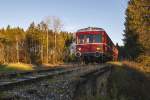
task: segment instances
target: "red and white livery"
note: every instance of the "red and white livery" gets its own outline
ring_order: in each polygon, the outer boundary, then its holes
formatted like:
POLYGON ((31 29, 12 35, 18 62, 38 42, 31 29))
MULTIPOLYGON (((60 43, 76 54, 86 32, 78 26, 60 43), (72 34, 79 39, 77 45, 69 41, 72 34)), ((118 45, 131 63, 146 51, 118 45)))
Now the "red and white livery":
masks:
POLYGON ((113 60, 117 60, 118 58, 118 51, 116 47, 113 43, 111 39, 110 39, 108 35, 105 31, 104 29, 95 27, 89 27, 87 28, 81 29, 76 32, 76 56, 81 58, 83 58, 81 59, 87 63, 91 61, 101 62, 104 61, 113 60))

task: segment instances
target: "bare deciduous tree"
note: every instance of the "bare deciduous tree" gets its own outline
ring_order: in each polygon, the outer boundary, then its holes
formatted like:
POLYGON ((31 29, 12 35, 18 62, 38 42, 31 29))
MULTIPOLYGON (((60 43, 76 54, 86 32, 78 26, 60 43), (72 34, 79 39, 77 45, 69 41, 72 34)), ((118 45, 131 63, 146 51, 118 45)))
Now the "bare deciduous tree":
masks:
POLYGON ((62 22, 60 18, 55 16, 49 16, 45 18, 44 22, 46 23, 47 27, 47 62, 48 64, 49 50, 48 39, 49 35, 48 37, 48 31, 49 29, 53 31, 54 33, 54 46, 53 51, 55 51, 56 53, 57 49, 56 51, 57 45, 57 32, 58 34, 61 30, 63 26, 62 22))

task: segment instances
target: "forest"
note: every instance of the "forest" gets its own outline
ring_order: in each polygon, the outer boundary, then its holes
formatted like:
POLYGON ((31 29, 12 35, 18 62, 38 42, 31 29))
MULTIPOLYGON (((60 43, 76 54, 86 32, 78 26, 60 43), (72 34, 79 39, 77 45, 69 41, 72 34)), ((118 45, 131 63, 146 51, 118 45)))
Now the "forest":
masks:
POLYGON ((22 29, 24 28, 16 27, 12 27, 8 25, 7 28, 1 28, 0 31, 0 62, 1 64, 14 63, 20 63, 35 64, 52 63, 56 63, 66 61, 70 51, 69 50, 69 46, 72 42, 73 38, 73 34, 68 32, 65 32, 61 31, 61 23, 59 18, 54 18, 50 21, 53 21, 53 24, 50 25, 53 27, 49 28, 50 26, 48 22, 41 21, 39 24, 35 24, 34 22, 31 23, 27 30, 22 29))

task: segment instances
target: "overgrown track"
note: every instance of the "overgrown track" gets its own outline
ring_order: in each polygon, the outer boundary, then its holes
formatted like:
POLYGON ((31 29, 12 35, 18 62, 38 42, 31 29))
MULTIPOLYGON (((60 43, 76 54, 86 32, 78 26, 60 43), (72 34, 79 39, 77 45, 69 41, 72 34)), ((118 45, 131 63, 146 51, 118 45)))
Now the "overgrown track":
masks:
POLYGON ((72 68, 55 68, 47 70, 42 70, 30 72, 26 72, 22 73, 12 74, 12 76, 10 76, 11 74, 8 75, 8 78, 6 75, 5 78, 2 79, 1 77, 0 81, 0 91, 12 89, 14 87, 20 85, 24 85, 36 82, 43 80, 47 78, 50 78, 57 75, 60 75, 71 72, 80 68, 76 68, 70 67, 72 68))
POLYGON ((45 70, 34 71, 32 72, 19 73, 19 76, 17 72, 17 74, 12 74, 8 75, 8 78, 6 75, 4 79, 0 78, 0 91, 5 91, 10 90, 17 86, 22 86, 35 83, 43 80, 46 79, 52 78, 56 76, 63 75, 68 75, 74 72, 78 74, 75 74, 81 76, 90 75, 91 73, 95 73, 96 71, 100 71, 100 69, 103 73, 103 70, 107 70, 108 69, 107 65, 88 65, 87 67, 83 66, 85 67, 79 66, 80 67, 75 66, 77 67, 60 68, 56 68, 45 70), (81 71, 80 72, 80 73, 77 72, 81 71))
POLYGON ((65 65, 63 66, 53 66, 52 68, 42 69, 37 69, 30 71, 16 72, 0 73, 0 80, 6 78, 14 78, 20 76, 28 75, 32 75, 38 73, 39 74, 40 73, 44 73, 52 71, 56 71, 57 69, 57 71, 62 70, 66 68, 67 68, 76 67, 83 66, 83 67, 87 65, 76 64, 74 64, 72 65, 68 67, 69 66, 66 67, 65 65))
POLYGON ((42 70, 35 70, 31 71, 19 72, 5 73, 0 74, 0 79, 7 78, 14 78, 20 76, 27 75, 31 75, 37 73, 47 72, 52 71, 65 69, 61 67, 58 68, 53 68, 42 70))

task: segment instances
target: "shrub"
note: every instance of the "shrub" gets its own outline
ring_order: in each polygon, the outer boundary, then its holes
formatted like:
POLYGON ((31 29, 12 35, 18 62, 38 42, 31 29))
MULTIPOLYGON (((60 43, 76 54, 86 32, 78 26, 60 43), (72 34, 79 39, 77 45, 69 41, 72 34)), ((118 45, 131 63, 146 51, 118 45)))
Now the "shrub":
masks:
POLYGON ((150 67, 150 56, 146 56, 142 55, 138 57, 136 61, 139 63, 140 63, 145 66, 150 67))

